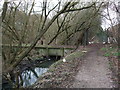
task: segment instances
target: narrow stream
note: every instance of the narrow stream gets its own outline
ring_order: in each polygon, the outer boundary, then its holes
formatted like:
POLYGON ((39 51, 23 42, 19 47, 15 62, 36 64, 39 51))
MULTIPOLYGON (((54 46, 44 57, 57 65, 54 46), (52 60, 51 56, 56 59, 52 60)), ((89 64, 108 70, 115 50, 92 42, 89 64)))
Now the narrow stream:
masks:
POLYGON ((47 71, 51 65, 57 61, 59 60, 57 59, 56 61, 56 58, 52 57, 46 59, 48 60, 46 61, 38 66, 38 64, 34 69, 30 70, 32 69, 28 69, 22 72, 21 74, 23 81, 23 87, 26 87, 31 85, 35 83, 39 77, 41 75, 46 72, 47 72, 47 71))
POLYGON ((31 70, 27 70, 22 73, 23 83, 23 87, 26 87, 31 85, 35 83, 35 82, 38 78, 39 77, 36 77, 41 75, 46 72, 47 72, 48 68, 44 68, 36 67, 34 70, 37 75, 37 76, 32 72, 31 70))
MULTIPOLYGON (((60 60, 61 57, 59 56, 55 57, 53 56, 48 58, 44 58, 41 60, 29 61, 28 60, 23 62, 19 67, 18 71, 19 69, 20 73, 20 75, 19 75, 17 80, 13 74, 13 79, 12 79, 15 84, 18 80, 19 81, 19 85, 23 87, 27 87, 35 83, 40 76, 41 75, 46 72, 47 72, 48 69, 49 71, 49 67, 54 63, 59 60, 60 60), (42 64, 41 62, 42 61, 42 64)), ((11 85, 7 80, 4 80, 3 84, 2 84, 4 89, 11 88, 12 87, 12 83, 11 85)))
POLYGON ((48 67, 57 61, 54 61, 50 60, 52 61, 47 61, 42 64, 38 67, 39 66, 35 67, 32 71, 31 69, 23 71, 21 75, 22 75, 23 83, 23 87, 26 87, 31 85, 35 83, 39 76, 46 72, 48 72, 46 71, 50 68, 48 67), (34 70, 34 71, 33 72, 33 70, 34 70))

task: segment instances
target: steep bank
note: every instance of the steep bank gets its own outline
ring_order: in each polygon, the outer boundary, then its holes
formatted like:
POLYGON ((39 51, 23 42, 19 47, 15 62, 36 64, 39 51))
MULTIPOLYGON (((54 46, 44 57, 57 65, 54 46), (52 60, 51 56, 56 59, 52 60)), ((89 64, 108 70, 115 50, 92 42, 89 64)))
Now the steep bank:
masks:
POLYGON ((80 49, 80 50, 70 54, 64 57, 64 58, 66 61, 67 62, 63 62, 63 59, 62 59, 55 63, 51 66, 47 73, 43 74, 34 85, 33 85, 30 87, 37 88, 68 88, 70 87, 72 83, 71 83, 73 80, 75 75, 78 70, 78 66, 81 65, 82 59, 84 56, 83 57, 84 53, 83 54, 82 49, 80 49))

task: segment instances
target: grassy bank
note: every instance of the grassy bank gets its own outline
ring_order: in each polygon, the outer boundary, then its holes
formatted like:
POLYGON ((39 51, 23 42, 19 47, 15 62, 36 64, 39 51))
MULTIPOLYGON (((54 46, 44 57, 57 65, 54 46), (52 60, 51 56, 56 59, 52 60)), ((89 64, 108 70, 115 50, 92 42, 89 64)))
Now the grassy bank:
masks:
POLYGON ((118 76, 120 76, 120 74, 118 73, 120 73, 118 69, 120 67, 118 66, 119 58, 118 57, 120 56, 120 52, 117 46, 111 45, 107 45, 109 46, 106 46, 100 49, 105 53, 102 54, 106 57, 108 57, 109 61, 109 67, 112 71, 113 76, 112 79, 113 80, 116 87, 117 87, 118 83, 119 83, 120 83, 120 82, 118 82, 118 76))
POLYGON ((84 53, 80 51, 76 51, 76 52, 70 54, 64 57, 64 58, 66 61, 67 62, 63 62, 63 59, 62 59, 50 66, 49 70, 47 71, 49 72, 47 72, 41 76, 40 77, 37 82, 33 85, 30 87, 35 88, 59 88, 63 87, 61 88, 66 88, 70 86, 72 81, 73 81, 73 77, 77 71, 78 65, 80 65, 82 57, 84 54, 84 53))

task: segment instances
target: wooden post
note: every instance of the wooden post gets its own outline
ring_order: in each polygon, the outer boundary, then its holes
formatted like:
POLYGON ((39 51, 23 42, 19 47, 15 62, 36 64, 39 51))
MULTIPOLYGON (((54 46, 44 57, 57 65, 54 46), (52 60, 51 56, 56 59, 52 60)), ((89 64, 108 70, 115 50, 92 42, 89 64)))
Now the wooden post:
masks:
POLYGON ((62 54, 64 58, 64 47, 63 46, 62 52, 63 54, 62 54))
POLYGON ((46 55, 48 58, 49 54, 49 49, 50 48, 46 47, 46 55))

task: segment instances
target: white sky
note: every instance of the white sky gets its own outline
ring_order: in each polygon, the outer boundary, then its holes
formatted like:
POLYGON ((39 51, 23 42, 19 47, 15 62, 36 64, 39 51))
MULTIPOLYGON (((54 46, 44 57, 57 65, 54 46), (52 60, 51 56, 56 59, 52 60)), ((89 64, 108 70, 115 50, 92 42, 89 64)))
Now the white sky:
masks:
MULTIPOLYGON (((117 23, 117 15, 115 11, 109 10, 110 15, 110 19, 111 19, 113 24, 116 25, 117 23)), ((103 18, 104 20, 102 22, 102 26, 104 29, 110 27, 111 25, 111 24, 110 20, 109 20, 105 18, 103 18)), ((107 10, 106 9, 104 10, 106 14, 103 15, 107 15, 107 10)), ((108 17, 107 16, 107 18, 108 18, 108 17)))
MULTIPOLYGON (((107 16, 108 19, 109 17, 106 15, 109 13, 106 13, 109 12, 110 18, 112 20, 112 24, 114 25, 118 24, 118 19, 117 21, 118 16, 116 12, 114 11, 116 10, 113 10, 114 5, 113 4, 108 8, 108 11, 107 10, 107 9, 105 9, 103 14, 107 16)), ((102 23, 102 27, 105 29, 106 28, 111 27, 111 23, 110 20, 109 20, 105 18, 102 19, 104 19, 102 23)), ((116 5, 118 4, 117 2, 116 5)))
MULTIPOLYGON (((116 22, 115 18, 117 18, 117 16, 115 12, 110 9, 109 10, 110 16, 113 21, 114 24, 116 24, 116 22)), ((103 29, 110 27, 110 21, 104 18, 103 23, 102 21, 102 25, 103 29)), ((34 7, 35 11, 40 11, 40 7, 37 7, 41 5, 39 4, 44 0, 34 0, 36 1, 36 5, 35 3, 36 7, 35 8, 34 7)), ((58 0, 48 0, 46 1, 50 2, 50 7, 52 7, 56 5, 58 0)), ((120 0, 97 0, 98 1, 102 1, 100 2, 105 1, 109 2, 108 1, 116 2, 120 1, 120 0)), ((2 7, 4 0, 0 0, 0 9, 1 11, 2 7)), ((87 2, 96 1, 96 0, 81 0, 81 2, 87 2)), ((6 0, 8 1, 12 1, 13 3, 13 1, 17 3, 19 1, 24 1, 22 0, 6 0)), ((33 1, 31 0, 24 0, 27 1, 33 1)), ((67 0, 60 0, 63 1, 69 1, 67 0)), ((107 10, 104 11, 107 12, 107 10)), ((75 1, 76 0, 74 0, 74 1, 75 1)))

